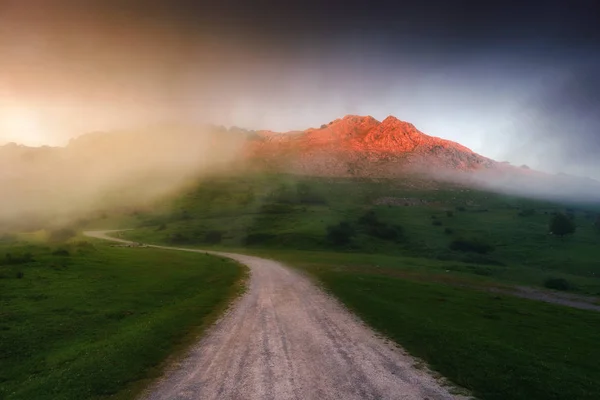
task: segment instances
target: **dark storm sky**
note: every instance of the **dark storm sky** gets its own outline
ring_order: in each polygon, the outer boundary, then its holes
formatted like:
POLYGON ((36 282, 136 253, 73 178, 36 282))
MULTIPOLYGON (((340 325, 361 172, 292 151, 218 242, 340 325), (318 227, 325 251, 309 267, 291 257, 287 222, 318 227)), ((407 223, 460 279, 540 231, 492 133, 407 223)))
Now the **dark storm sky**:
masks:
POLYGON ((564 171, 600 178, 600 6, 598 1, 398 1, 394 2, 322 1, 222 1, 218 2, 148 1, 26 1, 0 0, 0 138, 56 143, 86 131, 148 123, 155 119, 206 120, 231 125, 278 130, 305 129, 348 114, 372 115, 380 120, 391 114, 411 122, 426 133, 458 141, 485 155, 550 171, 564 171))

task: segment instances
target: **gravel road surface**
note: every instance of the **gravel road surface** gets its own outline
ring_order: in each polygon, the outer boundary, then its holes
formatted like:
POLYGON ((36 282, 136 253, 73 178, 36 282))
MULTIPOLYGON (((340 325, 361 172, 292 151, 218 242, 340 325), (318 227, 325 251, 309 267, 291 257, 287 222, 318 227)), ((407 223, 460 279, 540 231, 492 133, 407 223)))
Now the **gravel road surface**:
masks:
MULTIPOLYGON (((417 362, 405 353, 377 335, 333 298, 300 273, 272 260, 239 254, 209 252, 216 255, 233 259, 248 266, 250 274, 246 292, 188 353, 185 357, 171 367, 160 380, 148 390, 144 397, 149 400, 202 399, 242 399, 246 400, 291 399, 338 399, 342 400, 363 399, 452 399, 465 397, 451 394, 448 386, 443 385, 425 369, 416 367, 417 362)), ((85 232, 90 237, 129 243, 125 240, 109 237, 114 231, 85 232)), ((173 250, 206 252, 162 246, 151 246, 173 250)))

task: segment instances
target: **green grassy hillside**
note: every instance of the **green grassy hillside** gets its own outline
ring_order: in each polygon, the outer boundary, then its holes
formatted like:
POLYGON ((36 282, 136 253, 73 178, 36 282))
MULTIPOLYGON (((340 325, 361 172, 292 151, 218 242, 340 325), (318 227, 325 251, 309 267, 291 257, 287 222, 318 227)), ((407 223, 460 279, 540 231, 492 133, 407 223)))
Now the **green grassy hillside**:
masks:
POLYGON ((215 245, 240 247, 347 252, 417 258, 445 262, 449 270, 458 270, 503 281, 541 286, 549 279, 567 280, 569 290, 590 294, 600 294, 600 261, 600 229, 597 225, 598 209, 591 205, 570 205, 521 198, 414 179, 404 181, 319 178, 306 178, 283 175, 250 175, 234 177, 223 177, 205 181, 152 210, 140 210, 130 214, 135 216, 139 229, 129 235, 136 239, 181 245, 215 245), (563 238, 549 234, 549 224, 554 213, 567 213, 577 227, 574 234, 563 238))

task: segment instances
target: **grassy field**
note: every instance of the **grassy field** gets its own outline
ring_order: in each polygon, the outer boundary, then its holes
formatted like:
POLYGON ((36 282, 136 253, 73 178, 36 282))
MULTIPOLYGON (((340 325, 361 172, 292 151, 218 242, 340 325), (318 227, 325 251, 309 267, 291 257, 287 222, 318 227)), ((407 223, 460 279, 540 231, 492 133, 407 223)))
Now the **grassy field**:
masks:
POLYGON ((0 243, 0 399, 130 399, 160 373, 167 357, 180 352, 198 336, 202 331, 242 289, 240 283, 244 275, 244 269, 233 262, 210 256, 144 248, 125 248, 111 247, 103 243, 82 241, 58 247, 40 244, 12 243, 13 239, 0 243))
POLYGON ((282 175, 255 175, 247 177, 227 177, 206 181, 186 191, 183 195, 148 210, 139 210, 127 216, 129 224, 141 228, 130 234, 135 239, 180 245, 215 245, 236 247, 338 252, 418 259, 425 265, 440 262, 449 269, 510 283, 543 286, 548 279, 563 279, 568 282, 568 290, 590 295, 600 294, 600 227, 596 225, 600 209, 597 205, 568 205, 479 191, 448 185, 417 181, 368 181, 355 179, 301 178, 282 175), (549 234, 549 223, 554 213, 569 213, 577 227, 575 234, 562 238, 549 234), (332 242, 327 230, 344 222, 353 233, 347 242, 332 242), (463 251, 450 248, 458 240, 476 241, 489 247, 483 251, 463 251), (361 217, 370 212, 375 215, 375 222, 360 223, 361 217))
POLYGON ((431 367, 483 399, 600 399, 600 347, 596 344, 600 323, 600 314, 488 292, 490 288, 520 285, 543 287, 551 279, 562 279, 569 284, 563 290, 590 295, 600 294, 600 232, 594 224, 598 217, 597 205, 561 204, 415 181, 401 182, 288 177, 280 175, 222 179, 207 182, 152 210, 140 210, 135 216, 140 228, 125 235, 137 240, 197 247, 223 248, 275 258, 306 271, 371 325, 428 363, 431 367), (555 213, 567 213, 577 226, 575 234, 562 238, 549 234, 549 222, 555 213), (464 238, 485 244, 483 252, 451 248, 453 241, 464 238), (346 241, 330 233, 348 228, 351 233, 346 241))
POLYGON ((317 275, 326 287, 368 323, 401 345, 412 354, 423 359, 433 368, 457 384, 471 390, 476 397, 484 399, 600 399, 600 366, 597 361, 600 356, 600 348, 597 344, 597 333, 600 328, 600 313, 575 310, 569 308, 485 293, 428 282, 419 282, 374 274, 362 274, 352 271, 328 270, 317 275))

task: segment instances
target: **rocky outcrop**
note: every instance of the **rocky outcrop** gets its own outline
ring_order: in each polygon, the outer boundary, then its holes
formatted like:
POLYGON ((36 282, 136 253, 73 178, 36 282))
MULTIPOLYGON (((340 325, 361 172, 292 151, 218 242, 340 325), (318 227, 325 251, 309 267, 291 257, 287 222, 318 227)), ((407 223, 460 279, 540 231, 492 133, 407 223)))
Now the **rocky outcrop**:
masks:
POLYGON ((466 171, 490 168, 496 163, 457 143, 421 133, 414 125, 391 116, 380 122, 370 116, 360 116, 350 115, 335 120, 316 129, 312 128, 305 131, 285 133, 259 132, 255 139, 249 142, 246 151, 247 156, 266 165, 295 172, 310 174, 344 176, 348 175, 371 176, 385 176, 409 170, 420 171, 446 169, 466 171))

